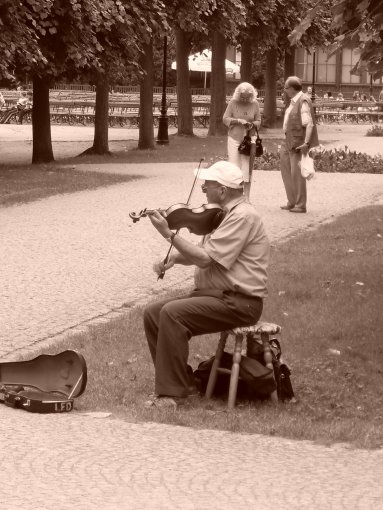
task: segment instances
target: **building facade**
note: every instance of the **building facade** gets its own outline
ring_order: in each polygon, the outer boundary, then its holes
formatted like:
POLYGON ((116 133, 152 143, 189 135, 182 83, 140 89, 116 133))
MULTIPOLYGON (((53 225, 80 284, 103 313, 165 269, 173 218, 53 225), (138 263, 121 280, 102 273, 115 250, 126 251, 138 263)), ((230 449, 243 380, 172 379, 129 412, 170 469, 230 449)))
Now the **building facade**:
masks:
POLYGON ((316 94, 321 97, 330 91, 334 97, 338 92, 342 92, 345 98, 350 99, 355 91, 368 96, 372 95, 377 99, 383 87, 383 78, 373 80, 371 75, 365 70, 359 75, 350 74, 352 69, 359 59, 357 50, 349 48, 344 48, 329 57, 329 51, 324 48, 316 48, 315 51, 308 52, 305 48, 297 48, 295 54, 295 74, 301 78, 305 86, 314 86, 316 94))

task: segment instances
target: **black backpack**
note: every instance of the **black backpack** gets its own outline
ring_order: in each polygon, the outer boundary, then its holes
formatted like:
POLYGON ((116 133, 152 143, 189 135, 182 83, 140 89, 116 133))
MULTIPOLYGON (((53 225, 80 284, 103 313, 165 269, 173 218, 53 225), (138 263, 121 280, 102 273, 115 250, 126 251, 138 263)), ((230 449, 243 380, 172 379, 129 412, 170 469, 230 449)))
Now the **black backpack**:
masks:
MULTIPOLYGON (((281 350, 279 341, 271 338, 270 343, 274 372, 265 366, 263 358, 263 350, 262 346, 257 350, 252 349, 248 356, 241 357, 237 395, 237 400, 264 400, 268 398, 273 391, 277 390, 278 398, 282 402, 294 399, 294 394, 290 378, 291 373, 286 364, 281 361, 281 350)), ((209 359, 200 363, 198 367, 194 372, 194 376, 198 390, 202 393, 205 393, 211 369, 215 356, 209 359)), ((230 374, 222 373, 218 373, 213 395, 217 397, 226 399, 228 394, 230 381, 230 374)), ((232 354, 223 351, 220 367, 230 369, 232 365, 232 354)))

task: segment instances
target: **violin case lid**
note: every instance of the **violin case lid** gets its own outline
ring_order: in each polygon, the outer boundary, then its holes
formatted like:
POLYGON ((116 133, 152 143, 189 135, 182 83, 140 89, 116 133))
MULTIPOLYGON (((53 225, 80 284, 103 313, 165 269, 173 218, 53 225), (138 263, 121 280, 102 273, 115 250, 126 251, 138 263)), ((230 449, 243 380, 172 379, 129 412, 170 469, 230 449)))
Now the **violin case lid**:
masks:
MULTIPOLYGON (((72 350, 67 350, 55 355, 49 355, 43 354, 33 359, 24 361, 0 363, 0 399, 6 404, 18 407, 17 402, 29 400, 43 404, 53 404, 53 411, 49 405, 37 406, 37 412, 59 412, 68 411, 73 408, 73 398, 80 396, 85 390, 87 382, 87 368, 84 356, 72 350), (60 408, 59 402, 68 404, 60 408)), ((27 410, 32 410, 33 406, 29 405, 27 410)))

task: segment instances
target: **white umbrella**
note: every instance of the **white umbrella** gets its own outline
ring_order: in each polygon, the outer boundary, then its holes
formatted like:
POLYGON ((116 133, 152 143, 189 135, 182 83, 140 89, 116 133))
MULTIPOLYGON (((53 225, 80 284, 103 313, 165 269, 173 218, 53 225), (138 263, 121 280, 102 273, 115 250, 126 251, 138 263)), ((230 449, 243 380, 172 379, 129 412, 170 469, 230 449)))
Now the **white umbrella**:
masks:
MULTIPOLYGON (((206 87, 206 73, 211 72, 211 67, 212 53, 210 49, 205 49, 200 53, 196 53, 188 57, 188 66, 190 71, 199 71, 205 73, 205 89, 206 87)), ((226 73, 229 74, 240 73, 240 67, 234 63, 226 59, 225 60, 225 65, 226 73)), ((176 70, 176 62, 171 63, 171 69, 176 70)))

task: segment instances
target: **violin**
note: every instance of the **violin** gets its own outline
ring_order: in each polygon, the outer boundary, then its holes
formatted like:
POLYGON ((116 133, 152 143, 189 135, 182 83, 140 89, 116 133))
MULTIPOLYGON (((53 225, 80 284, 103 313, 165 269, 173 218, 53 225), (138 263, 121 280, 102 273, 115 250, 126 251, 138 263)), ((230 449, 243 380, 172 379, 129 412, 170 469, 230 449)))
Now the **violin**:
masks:
MULTIPOLYGON (((175 229, 177 234, 181 228, 188 228, 190 232, 199 235, 205 235, 211 232, 219 226, 225 214, 223 210, 219 204, 205 204, 196 208, 191 208, 189 203, 199 175, 201 163, 205 158, 201 158, 199 164, 191 190, 186 204, 182 203, 174 204, 165 210, 159 209, 151 210, 147 208, 138 213, 128 213, 134 224, 141 218, 155 211, 160 212, 166 219, 171 230, 175 229)), ((162 264, 166 265, 173 248, 173 241, 162 264)), ((165 272, 164 268, 158 276, 158 279, 163 279, 165 272)))
MULTIPOLYGON (((204 204, 199 207, 193 208, 187 204, 180 203, 170 206, 167 210, 159 209, 155 209, 164 216, 171 230, 178 230, 181 228, 187 228, 189 232, 198 235, 205 235, 211 232, 217 228, 221 222, 224 216, 224 211, 220 205, 212 203, 208 204, 204 204)), ((138 213, 128 213, 134 224, 140 219, 155 211, 146 208, 138 213)))

